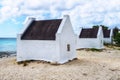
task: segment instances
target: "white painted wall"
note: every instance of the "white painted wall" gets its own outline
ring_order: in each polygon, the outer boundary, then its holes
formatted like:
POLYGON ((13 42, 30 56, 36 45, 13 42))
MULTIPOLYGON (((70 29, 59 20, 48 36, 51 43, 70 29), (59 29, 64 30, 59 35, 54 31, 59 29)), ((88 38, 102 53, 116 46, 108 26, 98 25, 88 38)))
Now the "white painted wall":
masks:
POLYGON ((18 35, 19 39, 18 37, 17 44, 17 61, 30 60, 43 60, 52 62, 56 62, 59 61, 59 54, 58 50, 59 46, 58 48, 58 42, 54 40, 52 41, 46 40, 42 41, 44 40, 20 40, 21 35, 18 35))
POLYGON ((103 38, 104 40, 103 35, 103 31, 102 27, 99 27, 98 34, 97 33, 97 38, 99 41, 98 40, 99 48, 97 49, 101 49, 104 48, 104 42, 103 38))
POLYGON ((104 43, 106 43, 111 44, 112 43, 112 39, 110 38, 104 38, 104 43))
POLYGON ((102 48, 100 44, 100 40, 96 38, 79 38, 81 39, 77 39, 77 43, 78 41, 77 45, 77 49, 82 48, 92 48, 101 49, 102 48))

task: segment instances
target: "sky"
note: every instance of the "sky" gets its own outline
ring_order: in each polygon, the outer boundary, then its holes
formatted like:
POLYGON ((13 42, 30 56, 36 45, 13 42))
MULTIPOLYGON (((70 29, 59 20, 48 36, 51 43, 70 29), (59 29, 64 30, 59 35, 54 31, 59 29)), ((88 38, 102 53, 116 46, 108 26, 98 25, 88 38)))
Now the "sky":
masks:
POLYGON ((80 30, 78 29, 81 27, 86 27, 84 28, 91 27, 94 25, 105 25, 109 27, 110 28, 117 26, 120 28, 120 0, 0 0, 0 37, 16 37, 17 33, 23 28, 25 23, 24 22, 27 16, 36 17, 34 18, 42 20, 45 19, 58 19, 63 17, 63 15, 67 15, 66 14, 70 16, 74 31, 80 30))

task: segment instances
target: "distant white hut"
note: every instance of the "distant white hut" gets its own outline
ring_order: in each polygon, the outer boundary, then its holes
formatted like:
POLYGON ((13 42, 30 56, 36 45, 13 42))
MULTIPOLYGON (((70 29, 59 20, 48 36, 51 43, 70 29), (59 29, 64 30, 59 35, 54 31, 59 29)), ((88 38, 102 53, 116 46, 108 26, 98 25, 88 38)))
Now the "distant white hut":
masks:
POLYGON ((104 43, 108 44, 112 44, 113 40, 112 38, 113 36, 113 29, 108 29, 110 30, 103 29, 104 39, 104 43))
POLYGON ((17 39, 17 61, 32 60, 44 60, 44 61, 60 63, 61 64, 73 59, 76 58, 76 35, 74 33, 70 19, 68 15, 65 15, 63 19, 59 19, 45 20, 36 20, 33 18, 29 18, 25 26, 25 27, 22 32, 18 34, 17 39))
POLYGON ((85 29, 81 28, 79 35, 78 33, 77 44, 77 49, 84 48, 91 48, 102 49, 103 47, 103 34, 102 27, 98 27, 100 28, 83 28, 85 29))

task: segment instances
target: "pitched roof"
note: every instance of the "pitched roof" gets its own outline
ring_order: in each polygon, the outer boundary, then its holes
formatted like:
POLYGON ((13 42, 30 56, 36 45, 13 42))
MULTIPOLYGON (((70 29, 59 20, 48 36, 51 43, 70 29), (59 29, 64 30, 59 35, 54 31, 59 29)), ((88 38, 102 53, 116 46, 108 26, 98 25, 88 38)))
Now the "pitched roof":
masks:
POLYGON ((109 38, 110 36, 110 30, 103 29, 103 32, 104 38, 109 38))
POLYGON ((80 38, 97 38, 98 28, 85 28, 87 29, 82 29, 80 34, 79 37, 80 38))
POLYGON ((23 40, 55 40, 56 36, 55 38, 55 35, 59 27, 62 20, 63 19, 55 19, 51 20, 47 20, 33 21, 27 29, 23 34, 21 38, 23 40))

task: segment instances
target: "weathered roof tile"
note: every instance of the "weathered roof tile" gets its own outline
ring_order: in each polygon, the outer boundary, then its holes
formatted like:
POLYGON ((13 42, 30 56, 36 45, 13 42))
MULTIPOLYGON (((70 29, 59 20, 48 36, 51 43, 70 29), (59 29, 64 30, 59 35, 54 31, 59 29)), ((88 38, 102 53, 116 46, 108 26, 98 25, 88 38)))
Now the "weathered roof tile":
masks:
POLYGON ((110 30, 107 30, 103 29, 103 32, 104 38, 109 38, 110 36, 110 30))
POLYGON ((47 20, 33 21, 22 36, 21 39, 24 40, 55 40, 55 35, 59 27, 62 20, 63 19, 54 19, 52 20, 47 20))
POLYGON ((80 32, 79 38, 97 38, 98 28, 85 28, 87 29, 82 29, 81 34, 80 32))

